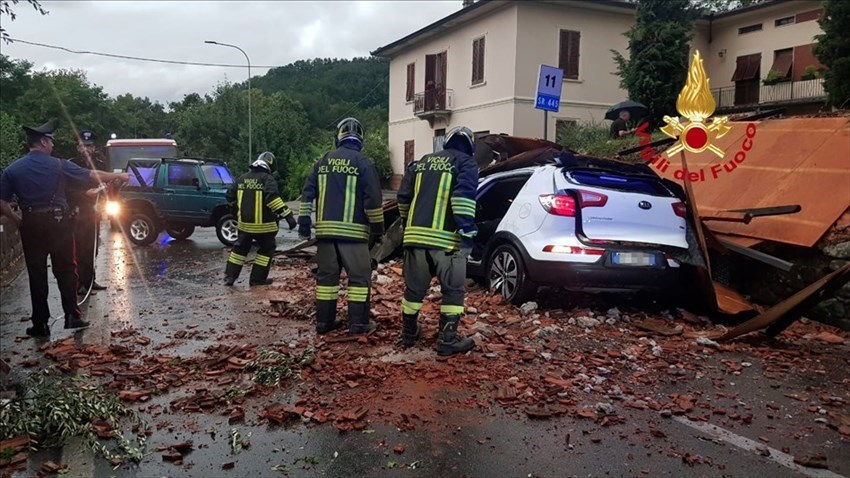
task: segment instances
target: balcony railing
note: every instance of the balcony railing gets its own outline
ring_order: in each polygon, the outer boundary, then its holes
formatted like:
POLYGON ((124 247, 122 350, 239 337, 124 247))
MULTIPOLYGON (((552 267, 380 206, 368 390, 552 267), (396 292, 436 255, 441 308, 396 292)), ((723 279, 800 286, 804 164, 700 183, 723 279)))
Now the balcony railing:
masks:
POLYGON ((426 117, 441 114, 446 114, 450 113, 453 107, 453 90, 449 89, 433 89, 414 94, 414 114, 419 117, 426 117))
POLYGON ((769 85, 760 84, 758 88, 758 95, 757 102, 753 95, 739 95, 736 103, 736 88, 743 88, 739 86, 734 86, 712 89, 717 109, 760 104, 779 104, 821 99, 826 97, 823 85, 823 79, 811 79, 813 80, 787 81, 769 85))

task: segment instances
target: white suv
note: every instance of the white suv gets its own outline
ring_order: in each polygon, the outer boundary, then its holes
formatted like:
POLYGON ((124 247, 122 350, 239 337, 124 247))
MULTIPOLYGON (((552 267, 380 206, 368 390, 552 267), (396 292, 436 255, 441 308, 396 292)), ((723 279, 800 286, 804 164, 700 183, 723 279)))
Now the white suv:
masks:
POLYGON ((643 166, 591 158, 577 161, 570 155, 569 165, 551 164, 496 173, 482 178, 478 186, 476 220, 479 230, 476 245, 468 264, 469 275, 480 279, 513 303, 522 304, 536 293, 538 284, 590 292, 662 289, 679 283, 680 264, 672 255, 687 250, 686 207, 659 177, 643 166))

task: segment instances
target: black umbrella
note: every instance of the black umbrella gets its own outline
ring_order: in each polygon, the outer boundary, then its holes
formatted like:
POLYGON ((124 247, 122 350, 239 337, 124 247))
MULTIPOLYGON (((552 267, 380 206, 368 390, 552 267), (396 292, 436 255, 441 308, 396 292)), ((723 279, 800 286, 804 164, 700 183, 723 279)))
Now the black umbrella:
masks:
POLYGON ((649 115, 649 110, 645 105, 632 101, 628 100, 616 104, 607 110, 605 115, 605 119, 612 120, 616 120, 619 116, 620 112, 625 110, 630 112, 632 120, 637 120, 645 117, 649 115))

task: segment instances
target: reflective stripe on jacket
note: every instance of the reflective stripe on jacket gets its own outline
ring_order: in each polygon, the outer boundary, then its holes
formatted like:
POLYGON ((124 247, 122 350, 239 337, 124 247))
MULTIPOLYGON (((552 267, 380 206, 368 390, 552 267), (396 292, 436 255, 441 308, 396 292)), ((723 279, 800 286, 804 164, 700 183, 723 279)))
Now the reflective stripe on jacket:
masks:
POLYGON ((344 143, 340 147, 324 156, 314 164, 312 171, 306 180, 299 212, 299 216, 306 219, 313 213, 313 202, 316 202, 316 236, 320 238, 368 241, 370 234, 379 235, 384 231, 381 188, 376 169, 370 160, 356 149, 344 143))
POLYGON ((464 237, 471 239, 476 233, 475 221, 476 203, 475 198, 478 181, 478 166, 472 157, 454 149, 447 149, 440 152, 426 155, 420 160, 410 164, 406 170, 398 195, 399 212, 406 225, 404 232, 404 246, 424 247, 451 251, 459 248, 464 237))
POLYGON ((249 233, 266 233, 278 231, 277 218, 289 216, 292 212, 280 198, 276 181, 272 175, 262 168, 251 168, 251 170, 239 177, 233 185, 227 190, 227 199, 230 204, 235 204, 237 211, 238 230, 249 233))

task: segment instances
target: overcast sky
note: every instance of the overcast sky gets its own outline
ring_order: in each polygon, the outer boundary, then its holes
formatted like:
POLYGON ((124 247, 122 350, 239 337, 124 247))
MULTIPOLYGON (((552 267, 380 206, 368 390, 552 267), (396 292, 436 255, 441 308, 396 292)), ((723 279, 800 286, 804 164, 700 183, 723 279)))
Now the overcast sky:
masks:
MULTIPOLYGON (((461 8, 461 0, 429 1, 318 1, 314 2, 282 1, 249 2, 203 1, 63 1, 41 1, 48 14, 42 17, 23 1, 14 8, 18 18, 13 22, 3 15, 4 27, 13 38, 68 48, 130 56, 185 61, 245 65, 244 56, 236 49, 204 44, 205 39, 234 44, 245 50, 251 59, 253 76, 264 74, 267 70, 252 65, 283 65, 299 60, 319 57, 348 58, 363 56, 461 8)), ((207 93, 218 83, 226 79, 237 82, 247 79, 247 68, 208 67, 165 64, 101 57, 15 43, 1 43, 0 48, 6 56, 31 60, 35 69, 74 68, 85 70, 89 81, 102 87, 111 96, 127 93, 164 102, 178 100, 190 92, 207 93)))

